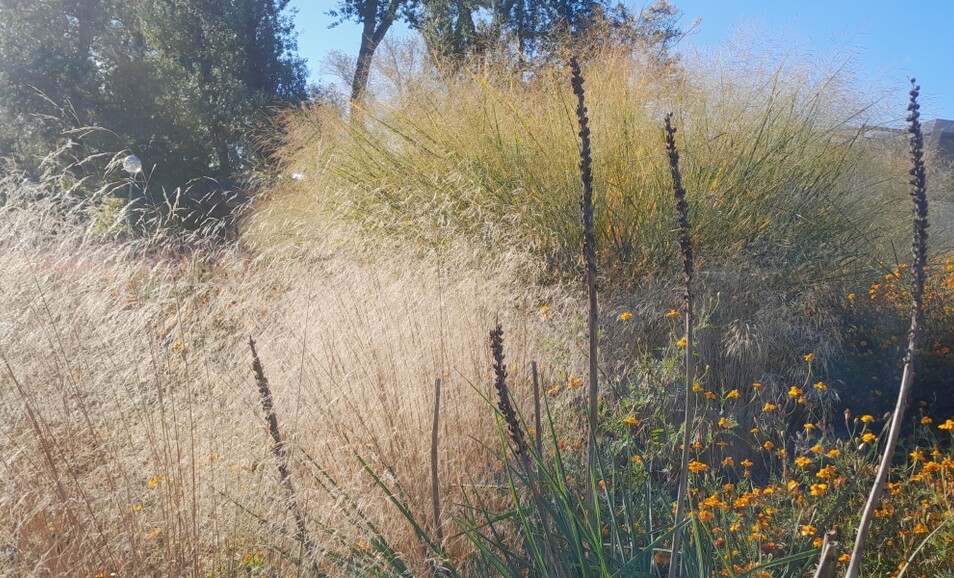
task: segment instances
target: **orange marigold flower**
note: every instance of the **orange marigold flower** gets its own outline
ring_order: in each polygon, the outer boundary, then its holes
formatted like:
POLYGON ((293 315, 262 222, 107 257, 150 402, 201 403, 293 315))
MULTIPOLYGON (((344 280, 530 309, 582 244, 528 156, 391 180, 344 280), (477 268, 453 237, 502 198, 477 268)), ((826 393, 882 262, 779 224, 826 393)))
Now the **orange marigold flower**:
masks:
POLYGON ((855 293, 849 293, 846 297, 850 300, 854 300, 856 297, 855 293))
POLYGON ((692 390, 697 393, 702 391, 703 389, 702 385, 700 383, 696 382, 692 384, 692 390))
POLYGON ((623 419, 624 424, 625 423, 634 426, 639 424, 639 420, 633 416, 628 416, 623 419))
POLYGON ((740 462, 743 467, 748 468, 749 468, 754 465, 754 463, 748 459, 745 459, 741 462, 740 462))
POLYGON ((932 423, 933 423, 933 419, 927 416, 925 416, 921 418, 920 423, 923 425, 928 425, 932 423))
POLYGON ((820 444, 815 444, 811 449, 812 452, 816 454, 821 454, 824 450, 823 451, 823 446, 820 444))
POLYGON ((717 399, 717 395, 714 392, 708 391, 704 394, 707 399, 713 400, 717 399))
POLYGON ((947 419, 944 423, 938 426, 938 429, 943 430, 954 430, 954 420, 950 419, 947 419))
POLYGON ((826 453, 826 456, 832 459, 837 458, 840 454, 841 453, 839 449, 835 448, 833 448, 826 453))
POLYGON ((731 467, 735 465, 733 458, 730 455, 722 460, 722 465, 727 467, 731 467))
POLYGON ((838 561, 842 563, 846 563, 850 561, 852 556, 848 553, 843 553, 840 557, 839 555, 838 561))
POLYGON ((718 421, 718 426, 721 428, 726 429, 731 428, 733 424, 732 423, 728 418, 724 417, 720 417, 718 421))
POLYGON ((767 451, 771 451, 775 446, 773 442, 769 440, 768 440, 763 443, 763 448, 767 451))
POLYGON ((567 387, 571 389, 576 389, 582 386, 583 382, 581 378, 574 376, 570 376, 568 380, 567 387))
POLYGON ((733 389, 726 394, 726 398, 729 399, 735 399, 740 397, 740 393, 738 389, 733 389))
POLYGON ((775 410, 777 407, 777 405, 768 402, 764 404, 762 412, 767 412, 775 410))
POLYGON ((675 317, 680 315, 679 311, 675 309, 672 309, 666 313, 666 317, 670 318, 675 317))
POLYGON ((763 384, 759 382, 755 382, 752 384, 752 388, 756 391, 760 391, 762 389, 763 385, 763 384))
POLYGON ((627 321, 633 317, 632 313, 628 311, 626 311, 621 313, 617 318, 621 321, 627 321))
POLYGON ((813 496, 822 496, 827 492, 828 488, 828 484, 824 483, 819 483, 810 485, 810 494, 813 496))
POLYGON ((687 340, 684 336, 683 338, 679 339, 676 344, 677 347, 683 348, 687 346, 687 340))
POLYGON ((803 356, 804 361, 808 362, 809 363, 813 362, 815 359, 815 355, 812 353, 808 353, 803 356))
POLYGON ((823 380, 818 382, 816 382, 813 386, 816 390, 820 391, 824 391, 828 389, 828 387, 823 380))
POLYGON ((798 387, 793 385, 794 386, 791 386, 788 392, 788 396, 794 398, 801 396, 803 394, 803 390, 802 389, 798 387))
POLYGON ((810 458, 803 456, 799 456, 793 461, 797 467, 805 467, 811 464, 813 462, 810 458))
POLYGON ((801 526, 800 531, 800 535, 809 537, 814 536, 817 532, 817 528, 814 526, 806 524, 806 525, 801 526))
POLYGON ((691 473, 699 473, 707 471, 710 468, 707 464, 694 460, 689 462, 688 468, 691 473))
POLYGON ((707 510, 702 510, 697 513, 698 519, 702 522, 709 522, 714 519, 714 515, 711 511, 707 510))

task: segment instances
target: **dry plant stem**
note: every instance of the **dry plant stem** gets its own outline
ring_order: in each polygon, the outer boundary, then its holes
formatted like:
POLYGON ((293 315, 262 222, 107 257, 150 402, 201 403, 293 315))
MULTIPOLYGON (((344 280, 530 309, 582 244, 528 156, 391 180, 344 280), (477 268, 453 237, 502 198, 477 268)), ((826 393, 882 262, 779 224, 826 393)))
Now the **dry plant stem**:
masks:
MULTIPOLYGON (((596 442, 598 379, 597 359, 598 351, 597 332, 598 324, 597 275, 594 231, 594 217, 592 175, 592 162, 588 113, 585 103, 584 81, 578 61, 575 57, 570 60, 573 91, 577 98, 577 106, 576 113, 580 129, 579 134, 581 140, 580 159, 580 169, 582 188, 580 200, 582 233, 582 248, 586 271, 586 283, 588 294, 589 387, 588 392, 588 444, 587 457, 588 479, 594 481, 596 474, 596 442)), ((587 509, 594 520, 594 492, 590 491, 587 495, 587 509)))
POLYGON ((832 578, 834 575, 835 562, 840 546, 839 542, 834 541, 835 533, 830 531, 825 534, 824 538, 818 567, 813 578, 832 578))
MULTIPOLYGON (((680 247, 683 260, 684 276, 685 354, 684 362, 685 376, 685 402, 684 431, 679 482, 677 492, 675 517, 674 521, 677 526, 682 523, 686 515, 685 508, 689 472, 688 467, 692 425, 694 418, 694 398, 692 388, 694 377, 693 340, 693 303, 692 284, 694 269, 693 255, 688 217, 688 207, 679 167, 679 155, 675 140, 676 129, 672 126, 672 112, 665 116, 665 136, 678 218, 680 247)), ((673 535, 670 567, 673 577, 678 578, 681 573, 681 563, 679 552, 682 531, 676 531, 673 535)))
POLYGON ((536 361, 531 361, 531 370, 533 386, 534 408, 535 439, 537 455, 542 456, 541 400, 540 393, 538 370, 538 365, 536 361))
POLYGON ((438 460, 439 454, 438 450, 439 434, 441 391, 442 382, 440 378, 435 379, 435 395, 434 412, 431 445, 431 454, 432 500, 434 520, 436 535, 438 544, 443 546, 444 536, 441 521, 441 509, 438 460))
POLYGON ((316 575, 322 574, 318 568, 315 547, 309 538, 305 521, 300 508, 288 465, 288 456, 279 431, 277 416, 274 410, 272 396, 269 384, 255 346, 254 340, 250 336, 249 343, 253 359, 253 371, 260 395, 270 434, 274 442, 272 450, 278 461, 278 467, 281 483, 288 495, 288 509, 294 517, 297 533, 297 538, 303 545, 310 562, 312 572, 316 575))
POLYGON ((920 335, 920 324, 922 319, 923 299, 927 260, 927 202, 925 168, 923 158, 923 137, 919 120, 919 105, 917 101, 920 88, 911 78, 912 86, 908 108, 908 115, 912 164, 910 182, 914 213, 912 246, 914 261, 910 269, 912 274, 912 308, 907 350, 904 360, 904 368, 897 400, 878 473, 862 514, 846 575, 847 578, 858 578, 866 542, 873 517, 889 475, 894 454, 900 435, 903 418, 914 374, 913 366, 920 335))

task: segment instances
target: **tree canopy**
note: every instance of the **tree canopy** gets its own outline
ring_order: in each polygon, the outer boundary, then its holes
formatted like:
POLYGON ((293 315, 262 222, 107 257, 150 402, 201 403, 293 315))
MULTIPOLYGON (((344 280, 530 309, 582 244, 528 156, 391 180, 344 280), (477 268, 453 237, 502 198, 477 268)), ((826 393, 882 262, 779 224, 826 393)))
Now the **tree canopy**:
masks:
POLYGON ((229 177, 246 166, 255 149, 249 135, 268 106, 301 101, 307 97, 305 66, 295 53, 296 39, 285 0, 0 0, 0 145, 0 155, 14 159, 20 168, 33 172, 45 154, 66 140, 64 129, 86 126, 102 127, 102 131, 85 132, 77 144, 93 152, 127 149, 141 156, 156 185, 175 187, 199 176, 229 177))

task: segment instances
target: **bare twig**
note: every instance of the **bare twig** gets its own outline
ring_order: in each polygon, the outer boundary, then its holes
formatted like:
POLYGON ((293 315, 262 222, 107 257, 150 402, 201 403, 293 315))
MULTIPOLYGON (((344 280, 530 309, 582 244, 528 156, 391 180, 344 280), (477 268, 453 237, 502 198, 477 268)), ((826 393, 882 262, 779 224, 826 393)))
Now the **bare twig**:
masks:
POLYGON ((439 456, 438 448, 440 415, 441 387, 442 383, 440 378, 435 379, 435 397, 433 422, 431 444, 431 462, 432 500, 434 520, 437 542, 443 547, 444 537, 441 519, 441 509, 438 460, 439 456))

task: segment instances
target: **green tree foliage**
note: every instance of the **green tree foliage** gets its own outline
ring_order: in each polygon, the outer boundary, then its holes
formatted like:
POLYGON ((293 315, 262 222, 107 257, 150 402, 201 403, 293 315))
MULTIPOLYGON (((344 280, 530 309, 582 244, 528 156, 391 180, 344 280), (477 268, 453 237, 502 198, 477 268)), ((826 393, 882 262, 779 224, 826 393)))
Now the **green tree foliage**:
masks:
POLYGON ((328 12, 336 20, 332 27, 350 19, 362 25, 362 37, 351 88, 351 102, 359 101, 366 89, 374 53, 395 21, 403 20, 422 33, 433 55, 444 62, 460 63, 491 48, 510 44, 524 60, 546 57, 573 39, 601 42, 609 42, 647 49, 647 53, 662 61, 670 60, 669 48, 683 34, 677 24, 682 13, 666 0, 659 0, 637 12, 622 3, 609 0, 338 0, 337 8, 328 12))
POLYGON ((0 0, 0 141, 0 155, 11 157, 25 170, 35 170, 44 153, 65 142, 63 129, 94 125, 107 130, 85 134, 79 143, 91 152, 130 149, 142 158, 146 167, 156 167, 151 177, 156 185, 174 187, 200 176, 229 177, 247 166, 255 149, 248 136, 269 106, 300 101, 306 98, 304 64, 295 54, 295 38, 290 18, 285 12, 287 0, 0 0))

